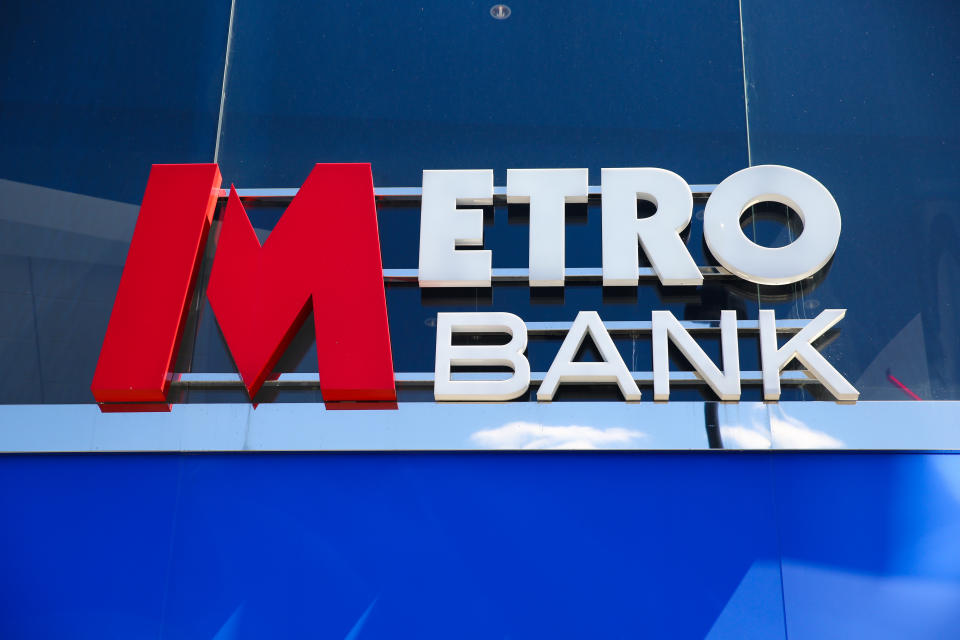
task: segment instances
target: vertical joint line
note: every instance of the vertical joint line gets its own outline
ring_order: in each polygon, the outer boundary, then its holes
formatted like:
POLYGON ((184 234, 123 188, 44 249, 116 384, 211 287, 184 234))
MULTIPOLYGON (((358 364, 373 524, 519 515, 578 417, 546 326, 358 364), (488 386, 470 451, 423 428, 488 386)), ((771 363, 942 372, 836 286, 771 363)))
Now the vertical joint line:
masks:
POLYGON ((745 118, 747 148, 748 160, 748 166, 752 166, 752 156, 750 140, 749 121, 749 108, 748 87, 747 74, 745 60, 745 46, 743 20, 742 0, 738 0, 739 21, 741 42, 741 56, 743 83, 745 118))
MULTIPOLYGON (((738 0, 738 9, 741 44, 741 62, 743 82, 743 88, 745 119, 746 139, 748 162, 748 167, 753 166, 749 124, 749 108, 748 85, 745 57, 745 46, 742 5, 742 0, 738 0)), ((752 223, 753 239, 756 243, 756 221, 754 216, 751 220, 752 223)), ((760 285, 756 285, 757 298, 760 302, 761 297, 760 285)), ((757 303, 762 309, 762 302, 757 303)))
POLYGON ((213 162, 218 163, 225 99, 228 76, 229 60, 230 53, 232 46, 233 28, 235 8, 235 0, 231 0, 228 26, 228 30, 222 78, 222 82, 215 143, 213 162))

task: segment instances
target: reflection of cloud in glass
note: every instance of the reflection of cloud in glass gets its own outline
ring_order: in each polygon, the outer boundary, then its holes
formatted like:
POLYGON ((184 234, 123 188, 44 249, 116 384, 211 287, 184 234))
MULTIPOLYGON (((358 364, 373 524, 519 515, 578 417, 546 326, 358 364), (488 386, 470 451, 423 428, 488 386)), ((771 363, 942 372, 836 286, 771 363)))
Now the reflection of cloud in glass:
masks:
POLYGON ((478 431, 470 435, 470 439, 481 446, 496 449, 595 449, 599 447, 608 448, 628 448, 647 436, 643 432, 616 427, 602 429, 581 425, 551 426, 519 421, 505 424, 497 428, 478 431))
POLYGON ((771 444, 769 437, 761 431, 742 426, 722 426, 720 430, 724 448, 731 449, 769 449, 771 444))
POLYGON ((787 415, 781 406, 772 406, 770 412, 770 424, 776 443, 776 448, 787 449, 840 449, 845 448, 845 444, 840 440, 821 431, 811 428, 799 419, 787 415))
POLYGON ((771 449, 771 440, 768 413, 765 405, 738 405, 724 404, 719 407, 720 430, 723 449, 771 449))

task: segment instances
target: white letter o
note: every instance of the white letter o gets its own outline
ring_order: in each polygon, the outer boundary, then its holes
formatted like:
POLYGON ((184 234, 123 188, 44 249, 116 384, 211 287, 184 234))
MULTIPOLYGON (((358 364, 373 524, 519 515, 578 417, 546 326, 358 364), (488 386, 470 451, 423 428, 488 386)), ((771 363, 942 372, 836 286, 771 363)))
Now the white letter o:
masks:
POLYGON ((738 171, 719 184, 709 198, 704 213, 704 234, 707 245, 714 257, 729 271, 739 277, 758 284, 783 285, 799 281, 816 273, 830 260, 836 250, 841 229, 841 219, 838 207, 830 192, 816 179, 796 169, 777 165, 760 165, 738 171), (766 200, 787 205, 798 214, 804 225, 801 234, 791 244, 778 248, 763 247, 748 239, 740 225, 740 217, 750 207, 766 200))

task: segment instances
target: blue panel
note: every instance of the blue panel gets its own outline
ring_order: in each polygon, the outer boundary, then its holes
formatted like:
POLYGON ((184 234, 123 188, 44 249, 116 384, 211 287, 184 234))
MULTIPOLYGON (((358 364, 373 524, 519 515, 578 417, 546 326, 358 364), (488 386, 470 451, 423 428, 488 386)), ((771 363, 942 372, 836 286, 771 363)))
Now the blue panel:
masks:
MULTIPOLYGON (((298 186, 315 162, 371 162, 375 183, 382 186, 420 185, 423 169, 491 168, 502 186, 508 167, 589 167, 592 184, 599 184, 601 167, 650 166, 670 168, 694 183, 716 182, 747 165, 738 4, 695 0, 679 5, 512 1, 509 20, 493 20, 487 3, 352 3, 333 10, 313 3, 240 2, 236 7, 219 159, 226 179, 240 186, 298 186)), ((639 288, 604 289, 596 284, 533 291, 525 284, 479 289, 419 290, 416 286, 392 285, 386 289, 396 371, 432 371, 437 312, 486 310, 516 313, 526 320, 572 320, 579 310, 597 309, 605 320, 649 320, 650 309, 668 309, 681 318, 717 318, 720 308, 738 309, 742 318, 756 317, 756 304, 747 295, 719 286, 668 288, 647 282, 639 288)), ((492 250, 494 267, 527 267, 529 239, 528 206, 487 208, 483 247, 492 250)), ((379 206, 383 262, 388 269, 418 267, 419 208, 379 206)), ((601 258, 599 205, 568 207, 567 267, 600 267, 601 258)), ((233 371, 233 364, 211 313, 201 304, 192 358, 193 371, 233 371)), ((317 371, 311 326, 299 335, 278 370, 317 371)), ((618 346, 633 369, 651 368, 650 336, 618 338, 618 346)), ((546 371, 559 346, 560 337, 531 340, 527 353, 534 371, 546 371)), ((703 246, 701 202, 686 238, 697 264, 712 263, 703 246)), ((271 230, 281 212, 274 206, 252 207, 251 216, 257 229, 271 230)), ((589 396, 617 401, 621 393, 612 385, 598 391, 560 390, 557 401, 589 396)), ((188 391, 184 401, 237 401, 221 392, 188 391)), ((676 388, 672 399, 700 400, 713 394, 701 389, 676 388)), ((745 367, 760 368, 755 340, 745 340, 745 367)), ((283 392, 262 400, 309 401, 315 393, 283 392)), ((432 400, 430 391, 403 390, 401 401, 432 400)), ((719 357, 719 341, 707 341, 706 350, 719 357)), ((758 388, 747 388, 744 399, 760 399, 758 388)), ((800 392, 787 388, 784 398, 800 392)))
MULTIPOLYGON (((362 637, 605 637, 638 635, 703 637, 753 562, 776 558, 766 459, 681 455, 583 455, 359 454, 189 457, 185 467, 170 595, 169 630, 176 637, 210 637, 239 610, 236 637, 295 636, 308 629, 315 637, 344 637, 356 626, 363 625, 362 637)), ((777 584, 770 600, 780 607, 777 584)))
POLYGON ((911 455, 907 454, 807 454, 774 457, 778 520, 783 558, 783 586, 788 633, 791 638, 953 638, 960 623, 960 498, 960 456, 948 454, 911 455))
POLYGON ((747 164, 738 3, 695 0, 678 4, 517 0, 510 3, 513 15, 503 22, 490 18, 490 2, 433 2, 420 3, 362 1, 329 5, 310 2, 237 2, 220 157, 225 180, 248 186, 298 186, 315 162, 373 162, 374 183, 385 186, 420 185, 422 169, 491 168, 502 185, 507 167, 589 167, 597 185, 600 166, 653 166, 671 168, 692 182, 715 182, 747 164))
POLYGON ((0 457, 1 568, 4 578, 0 610, 0 634, 3 638, 160 636, 173 638, 336 637, 784 637, 785 627, 792 638, 947 638, 960 622, 960 456, 943 454, 876 454, 409 453, 403 454, 311 454, 12 456, 0 457))
POLYGON ((960 23, 960 4, 953 2, 838 2, 834 0, 789 0, 775 3, 743 0, 743 19, 752 163, 784 164, 806 171, 821 181, 836 197, 844 222, 837 252, 822 283, 812 290, 767 301, 783 316, 806 317, 826 308, 849 308, 838 338, 823 353, 861 392, 861 399, 905 399, 909 398, 887 375, 891 375, 924 399, 960 398, 960 339, 957 292, 960 288, 960 227, 957 223, 960 129, 960 60, 955 39, 960 23))
POLYGON ((229 1, 201 2, 174 0, 148 4, 125 2, 76 3, 4 1, 0 29, 0 300, 0 362, 15 363, 15 373, 0 378, 0 403, 92 403, 89 387, 113 302, 143 191, 153 163, 209 162, 213 160, 229 15, 229 1))
POLYGON ((3 19, 0 23, 0 67, 4 81, 0 85, 0 178, 131 203, 140 201, 151 163, 211 162, 213 158, 230 3, 226 1, 196 3, 188 0, 170 0, 150 6, 114 0, 90 5, 66 2, 43 3, 15 0, 4 2, 3 19))
POLYGON ((0 595, 0 638, 113 638, 158 637, 161 631, 169 567, 181 458, 167 455, 65 456, 0 456, 0 595))
POLYGON ((3 594, 2 637, 156 637, 161 614, 163 638, 352 637, 705 637, 727 637, 750 614, 759 638, 782 625, 777 556, 767 457, 695 454, 548 454, 340 454, 37 457, 2 458, 3 486, 20 486, 1 495, 5 523, 0 554, 7 591, 3 594))

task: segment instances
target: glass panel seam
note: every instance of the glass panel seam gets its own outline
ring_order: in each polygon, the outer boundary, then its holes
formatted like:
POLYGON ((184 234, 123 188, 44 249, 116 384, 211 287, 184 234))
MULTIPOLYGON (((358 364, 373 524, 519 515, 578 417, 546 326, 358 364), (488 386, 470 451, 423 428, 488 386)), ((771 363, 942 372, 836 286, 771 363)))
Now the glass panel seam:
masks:
POLYGON ((226 43, 222 79, 221 92, 215 141, 215 146, 213 160, 214 163, 218 163, 224 108, 227 83, 228 78, 229 58, 232 45, 233 29, 235 10, 235 0, 231 0, 227 39, 226 43))

